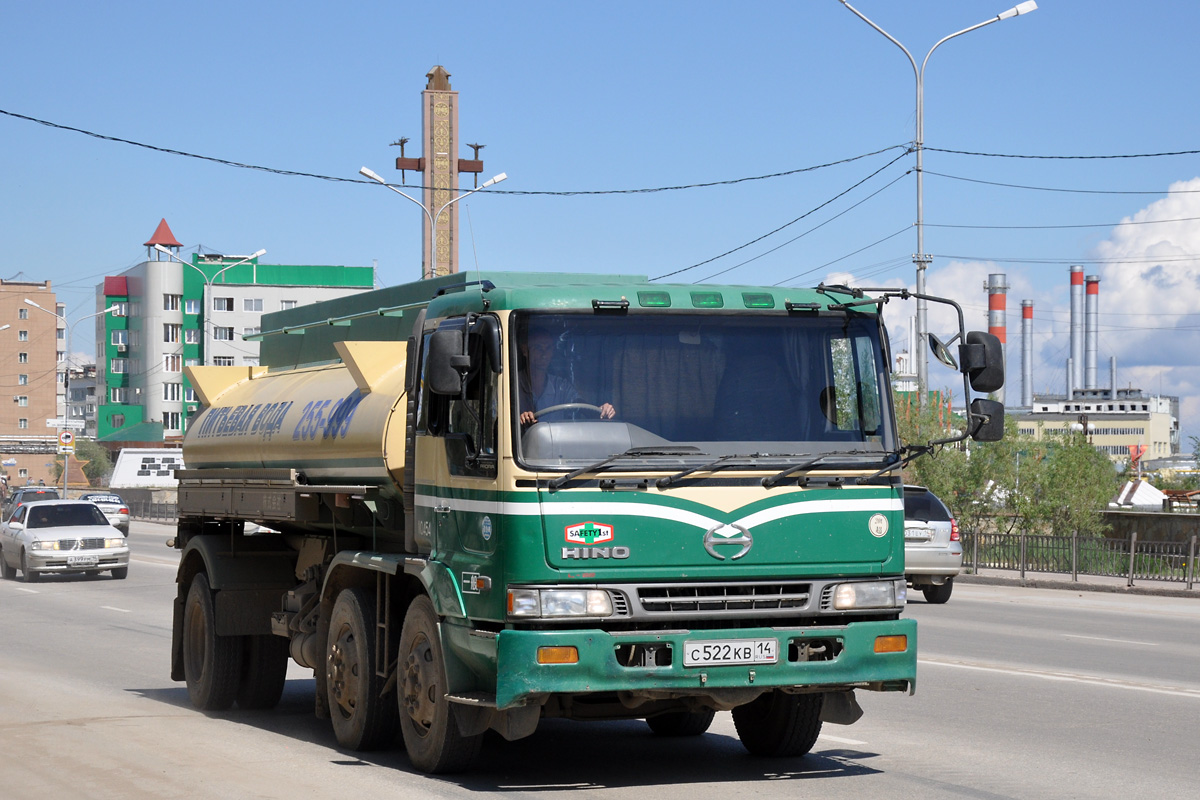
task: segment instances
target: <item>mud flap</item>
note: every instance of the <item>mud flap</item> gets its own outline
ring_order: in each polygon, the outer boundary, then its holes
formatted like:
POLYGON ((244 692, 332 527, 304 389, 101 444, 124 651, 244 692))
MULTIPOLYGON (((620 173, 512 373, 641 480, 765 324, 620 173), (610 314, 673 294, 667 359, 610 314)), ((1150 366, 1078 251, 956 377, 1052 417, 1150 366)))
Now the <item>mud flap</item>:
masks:
POLYGON ((822 722, 844 725, 849 725, 859 720, 863 715, 863 711, 859 705, 853 690, 841 692, 824 692, 824 700, 820 717, 822 722))
POLYGON ((493 707, 474 704, 454 703, 452 707, 460 732, 464 736, 474 736, 490 729, 495 731, 508 741, 513 741, 530 736, 535 732, 541 717, 541 705, 530 705, 517 707, 501 711, 493 707))

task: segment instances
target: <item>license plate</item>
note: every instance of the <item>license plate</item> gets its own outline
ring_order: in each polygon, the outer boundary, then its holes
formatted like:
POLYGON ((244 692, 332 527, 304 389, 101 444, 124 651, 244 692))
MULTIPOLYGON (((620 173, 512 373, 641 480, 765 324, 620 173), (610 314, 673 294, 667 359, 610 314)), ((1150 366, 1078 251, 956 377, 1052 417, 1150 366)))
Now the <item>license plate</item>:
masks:
POLYGON ((98 565, 98 556, 94 555, 74 555, 67 558, 67 563, 68 567, 88 567, 98 565))
POLYGON ((930 541, 934 535, 931 529, 910 529, 905 531, 905 539, 908 541, 930 541))
POLYGON ((758 664, 775 664, 778 660, 778 642, 774 639, 744 639, 740 640, 710 641, 685 641, 683 647, 684 655, 683 666, 708 666, 758 664))

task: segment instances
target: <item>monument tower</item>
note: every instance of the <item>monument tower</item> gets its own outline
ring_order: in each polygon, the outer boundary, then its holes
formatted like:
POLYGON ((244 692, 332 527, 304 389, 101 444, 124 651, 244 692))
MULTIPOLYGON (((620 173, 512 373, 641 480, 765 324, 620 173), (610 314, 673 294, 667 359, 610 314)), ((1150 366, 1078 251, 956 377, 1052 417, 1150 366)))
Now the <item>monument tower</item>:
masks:
MULTIPOLYGON (((404 140, 400 140, 401 156, 396 159, 396 168, 402 172, 410 170, 424 173, 422 203, 432 216, 458 195, 460 173, 481 173, 483 168, 482 160, 458 158, 459 139, 458 126, 458 92, 452 90, 449 80, 450 74, 440 64, 427 73, 428 83, 422 94, 422 138, 423 158, 409 158, 404 155, 404 140)), ((436 221, 436 242, 431 242, 428 220, 422 220, 423 235, 422 278, 432 278, 435 265, 437 276, 459 272, 458 203, 440 213, 436 221), (432 248, 437 248, 434 260, 432 248)), ((480 145, 467 145, 474 148, 477 158, 480 145)))

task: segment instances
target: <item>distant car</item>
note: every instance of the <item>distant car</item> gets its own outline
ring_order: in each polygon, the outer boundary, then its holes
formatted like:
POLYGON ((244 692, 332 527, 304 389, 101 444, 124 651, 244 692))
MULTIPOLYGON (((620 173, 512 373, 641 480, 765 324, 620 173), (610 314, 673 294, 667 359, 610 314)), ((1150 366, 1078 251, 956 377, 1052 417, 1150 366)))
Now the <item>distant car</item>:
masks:
POLYGON ((72 500, 50 500, 25 503, 15 508, 10 518, 0 525, 0 574, 5 579, 14 579, 19 568, 25 582, 35 582, 44 574, 79 572, 92 573, 110 571, 115 579, 127 578, 130 551, 124 535, 109 523, 107 517, 95 503, 72 500))
POLYGON ((79 500, 92 502, 99 506, 112 525, 128 537, 130 522, 130 513, 128 504, 118 495, 110 493, 91 492, 83 494, 79 500))
POLYGON ((0 516, 6 520, 12 515, 14 509, 28 502, 60 499, 60 495, 55 488, 42 486, 25 486, 13 489, 5 500, 0 516))
POLYGON ((924 486, 904 486, 905 533, 905 576, 909 585, 922 591, 927 602, 940 604, 947 602, 952 593, 954 577, 961 571, 963 556, 961 540, 957 523, 944 503, 924 486))

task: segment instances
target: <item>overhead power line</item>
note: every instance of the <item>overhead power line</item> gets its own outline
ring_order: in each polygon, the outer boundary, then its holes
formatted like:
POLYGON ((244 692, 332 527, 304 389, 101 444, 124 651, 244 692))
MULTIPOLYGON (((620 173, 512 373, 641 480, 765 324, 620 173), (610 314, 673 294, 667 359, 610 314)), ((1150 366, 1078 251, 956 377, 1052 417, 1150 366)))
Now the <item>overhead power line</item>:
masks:
MULTIPOLYGON (((258 171, 285 176, 302 177, 335 182, 377 186, 373 180, 335 176, 249 164, 145 143, 95 132, 0 109, 0 114, 61 130, 72 132, 102 140, 146 149, 170 155, 196 159, 231 167, 258 171)), ((491 189, 490 194, 564 196, 642 194, 729 185, 795 175, 849 163, 896 149, 903 149, 906 153, 912 151, 908 145, 896 144, 871 152, 816 165, 762 175, 688 184, 632 189, 551 191, 491 189)), ((413 189, 426 189, 422 184, 389 183, 384 185, 413 189)))
POLYGON ((926 170, 924 174, 960 181, 1002 187, 1038 191, 1084 194, 1117 195, 1162 195, 1200 193, 1200 190, 1170 190, 1166 189, 1129 191, 1123 190, 1101 190, 1073 189, 1057 187, 1046 187, 996 182, 969 178, 926 170))
POLYGON ((907 155, 907 150, 851 186, 788 222, 743 244, 695 264, 650 279, 654 281, 680 274, 712 262, 757 243, 803 220, 857 188, 885 170, 907 155))
POLYGON ((994 158, 1024 159, 1037 160, 1099 160, 1153 158, 1200 154, 1200 150, 1187 150, 1151 153, 1126 154, 1088 155, 1042 155, 989 153, 948 149, 925 146, 924 150, 952 154, 994 158))

